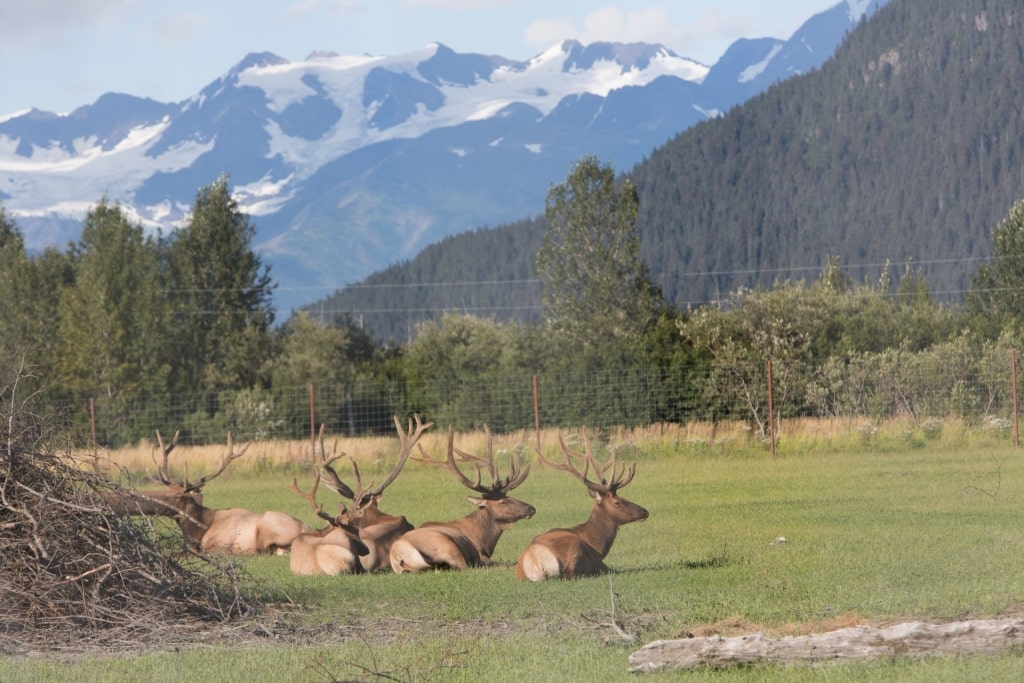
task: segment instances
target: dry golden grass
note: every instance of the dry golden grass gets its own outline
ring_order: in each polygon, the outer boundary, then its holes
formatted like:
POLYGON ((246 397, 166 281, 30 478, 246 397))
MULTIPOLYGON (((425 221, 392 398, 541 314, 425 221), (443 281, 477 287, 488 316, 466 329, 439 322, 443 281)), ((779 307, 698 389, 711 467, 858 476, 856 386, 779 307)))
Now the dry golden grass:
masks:
MULTIPOLYGON (((681 451, 690 448, 741 446, 761 441, 745 421, 717 422, 693 422, 685 424, 662 423, 633 428, 617 427, 600 434, 588 429, 591 442, 616 448, 629 447, 645 452, 681 451)), ((798 418, 782 420, 776 437, 781 448, 806 448, 866 439, 904 439, 923 434, 923 427, 908 418, 874 423, 865 418, 843 419, 798 418)), ((247 472, 308 464, 314 445, 313 439, 251 442, 244 457, 231 466, 234 471, 247 472)), ((323 439, 327 453, 344 452, 361 465, 391 462, 400 450, 397 435, 350 437, 328 434, 323 439)), ((216 468, 227 451, 226 443, 201 446, 178 445, 171 458, 171 470, 178 471, 187 464, 190 476, 197 477, 216 468)), ((116 465, 136 474, 155 474, 152 454, 159 450, 153 441, 145 440, 136 445, 109 451, 103 455, 116 465)), ((538 437, 531 429, 493 434, 493 448, 496 456, 519 447, 531 453, 538 437)), ((582 447, 582 429, 542 429, 539 436, 544 453, 557 453, 559 435, 575 447, 582 447)), ((447 448, 447 429, 434 425, 418 442, 431 458, 444 458, 447 448)), ((461 450, 481 456, 487 451, 487 437, 483 430, 455 434, 455 445, 461 450)), ((950 417, 941 421, 941 429, 950 432, 968 429, 960 420, 950 417)), ((246 444, 235 444, 236 450, 246 444)))

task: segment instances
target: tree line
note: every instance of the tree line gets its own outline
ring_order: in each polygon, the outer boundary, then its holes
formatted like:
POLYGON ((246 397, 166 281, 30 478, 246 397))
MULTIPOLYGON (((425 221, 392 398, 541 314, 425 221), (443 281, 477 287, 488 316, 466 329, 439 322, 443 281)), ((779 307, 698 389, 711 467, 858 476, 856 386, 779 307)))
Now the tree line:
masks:
MULTIPOLYGON (((280 393, 311 384, 350 388, 360 384, 379 386, 376 396, 340 391, 317 409, 328 415, 352 414, 352 400, 364 402, 362 430, 388 431, 394 413, 445 415, 466 428, 487 420, 494 429, 524 428, 522 412, 506 416, 489 402, 485 386, 499 392, 510 376, 542 375, 588 387, 586 401, 548 401, 544 424, 635 424, 742 418, 764 431, 764 383, 758 379, 770 358, 777 366, 778 415, 908 414, 920 419, 968 411, 1005 412, 1008 386, 998 371, 982 372, 1019 343, 1024 273, 1024 201, 993 229, 993 260, 979 267, 963 305, 936 304, 923 274, 908 263, 895 283, 884 266, 876 281, 854 281, 833 255, 813 280, 781 280, 769 288, 738 289, 719 302, 680 309, 670 305, 641 260, 637 188, 592 157, 584 157, 548 195, 545 214, 547 229, 535 254, 535 269, 543 285, 541 316, 535 321, 500 320, 452 310, 418 325, 406 344, 382 344, 348 316, 317 317, 303 310, 275 327, 272 276, 252 247, 255 227, 231 196, 227 177, 199 190, 188 222, 170 235, 148 233, 124 208, 103 198, 87 213, 79 242, 29 255, 15 222, 0 210, 0 337, 7 367, 26 359, 45 399, 76 406, 70 417, 83 429, 85 401, 102 396, 121 416, 122 430, 104 436, 111 446, 148 436, 156 428, 208 433, 210 427, 233 429, 280 393), (877 378, 907 371, 915 365, 962 384, 934 397, 881 388, 877 378), (135 420, 141 398, 183 396, 190 402, 186 424, 164 425, 159 415, 135 420), (625 372, 642 372, 645 380, 626 389, 615 382, 625 372), (641 393, 661 397, 651 403, 641 393)), ((273 435, 301 439, 309 422, 296 405, 291 416, 265 416, 288 426, 273 435)))

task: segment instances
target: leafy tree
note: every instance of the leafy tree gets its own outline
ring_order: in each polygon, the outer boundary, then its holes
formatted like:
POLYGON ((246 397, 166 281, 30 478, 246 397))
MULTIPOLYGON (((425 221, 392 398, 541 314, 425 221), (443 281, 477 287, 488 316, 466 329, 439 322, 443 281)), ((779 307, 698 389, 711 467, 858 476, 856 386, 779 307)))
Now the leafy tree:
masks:
MULTIPOLYGON (((336 431, 340 425, 351 432, 372 426, 365 423, 374 411, 361 404, 364 398, 353 395, 353 388, 363 377, 364 370, 374 357, 374 348, 369 336, 346 319, 328 323, 315 319, 307 311, 299 311, 278 332, 278 350, 272 364, 271 379, 276 392, 286 392, 312 385, 321 390, 316 403, 317 412, 321 415, 320 420, 326 422, 336 431), (357 411, 362 417, 358 426, 354 415, 357 411)), ((301 405, 292 402, 296 409, 287 417, 293 432, 300 433, 308 421, 308 416, 300 411, 301 405)), ((385 425, 390 426, 390 415, 384 415, 385 425)))
POLYGON ((710 306, 700 307, 679 323, 679 329, 684 338, 711 357, 709 374, 704 384, 704 400, 711 418, 734 418, 745 414, 762 437, 767 436, 770 417, 767 412, 767 362, 773 362, 776 417, 784 411, 787 401, 805 390, 812 330, 815 326, 805 324, 817 315, 802 283, 786 282, 769 291, 740 290, 733 296, 728 309, 722 310, 710 306))
POLYGON ((179 389, 213 391, 228 388, 250 388, 265 380, 265 365, 272 352, 270 329, 274 316, 270 303, 273 287, 268 268, 251 248, 256 229, 230 194, 227 178, 223 177, 198 191, 188 224, 172 238, 170 248, 170 261, 175 309, 174 335, 179 344, 176 384, 179 389))
POLYGON ((57 365, 62 385, 78 395, 90 394, 106 397, 152 393, 165 390, 168 371, 165 331, 167 311, 161 289, 158 246, 153 239, 145 235, 141 226, 131 222, 119 206, 104 199, 87 214, 79 243, 73 245, 71 260, 74 272, 74 284, 62 289, 59 300, 59 351, 57 365))
MULTIPOLYGON (((486 421, 495 431, 507 428, 506 417, 497 413, 497 406, 504 405, 499 398, 515 388, 508 386, 507 375, 503 372, 510 337, 502 325, 492 320, 446 311, 438 322, 429 321, 418 326, 416 337, 408 347, 404 359, 406 378, 414 404, 429 405, 427 396, 445 396, 445 406, 438 406, 432 418, 442 423, 449 422, 464 428, 475 426, 473 420, 486 421)), ((528 386, 524 378, 523 389, 528 386)))
POLYGON ((1024 200, 1018 200, 1012 207, 1008 215, 996 225, 992 233, 993 245, 993 257, 991 263, 981 265, 972 277, 972 284, 966 307, 973 328, 989 339, 996 339, 1001 331, 1020 331, 1024 320, 1024 200))
POLYGON ((547 195, 545 213, 549 226, 536 258, 536 273, 543 283, 543 300, 547 322, 556 329, 564 330, 578 347, 599 349, 616 340, 638 341, 656 320, 664 307, 660 291, 650 282, 647 269, 640 259, 640 239, 637 225, 638 199, 636 189, 628 179, 617 185, 611 165, 602 165, 591 155, 577 163, 564 183, 552 187, 547 195))

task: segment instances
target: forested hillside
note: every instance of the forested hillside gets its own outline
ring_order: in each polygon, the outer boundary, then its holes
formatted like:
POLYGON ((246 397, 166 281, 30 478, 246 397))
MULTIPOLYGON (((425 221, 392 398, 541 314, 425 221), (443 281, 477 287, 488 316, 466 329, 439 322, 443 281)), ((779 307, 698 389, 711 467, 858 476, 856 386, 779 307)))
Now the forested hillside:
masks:
POLYGON ((768 284, 781 277, 806 276, 802 268, 820 268, 829 254, 839 255, 856 279, 877 279, 881 264, 914 260, 938 297, 960 298, 980 260, 991 254, 991 229, 1024 192, 1022 120, 1016 85, 1024 76, 1024 34, 1020 29, 1024 7, 1007 0, 937 0, 928 3, 895 0, 856 30, 820 72, 781 84, 713 122, 698 126, 656 152, 631 173, 641 192, 641 225, 644 257, 673 302, 708 301, 741 285, 768 284))
MULTIPOLYGON (((855 281, 877 281, 886 262, 898 277, 910 260, 939 300, 961 300, 971 275, 992 252, 991 230, 1024 192, 1022 118, 1015 85, 1024 79, 1024 8, 1009 0, 894 0, 853 32, 822 70, 784 82, 722 116, 688 130, 627 172, 639 189, 642 255, 667 298, 677 306, 713 301, 742 286, 765 285, 787 278, 814 278, 834 254, 855 281)), ((500 318, 529 318, 537 313, 541 288, 531 280, 533 259, 544 230, 542 218, 455 236, 310 308, 314 311, 351 312, 381 338, 405 341, 411 323, 450 308, 500 318)))
POLYGON ((447 238, 423 250, 415 259, 398 263, 307 308, 312 316, 329 321, 341 316, 351 316, 352 321, 380 341, 404 344, 410 341, 419 322, 439 319, 444 311, 455 311, 505 321, 509 320, 534 321, 539 319, 541 308, 541 283, 534 278, 534 260, 547 224, 543 217, 521 221, 494 229, 480 229, 447 238))

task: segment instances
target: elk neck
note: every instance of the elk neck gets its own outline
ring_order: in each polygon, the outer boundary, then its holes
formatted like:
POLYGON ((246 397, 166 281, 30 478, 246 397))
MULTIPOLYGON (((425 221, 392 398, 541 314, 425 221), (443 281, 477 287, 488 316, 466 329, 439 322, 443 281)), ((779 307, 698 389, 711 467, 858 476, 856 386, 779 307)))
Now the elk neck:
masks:
POLYGON ((471 513, 460 519, 450 523, 451 526, 460 530, 478 550, 481 554, 487 557, 491 556, 504 530, 510 527, 513 522, 497 522, 487 508, 479 507, 471 513))
POLYGON ((587 521, 578 525, 572 529, 585 543, 595 549, 602 558, 606 557, 612 546, 617 534, 619 524, 610 517, 599 505, 594 505, 587 521))
POLYGON ((180 511, 176 518, 180 528, 185 536, 199 545, 205 533, 213 523, 217 510, 205 507, 193 495, 184 494, 179 496, 177 506, 180 511))

